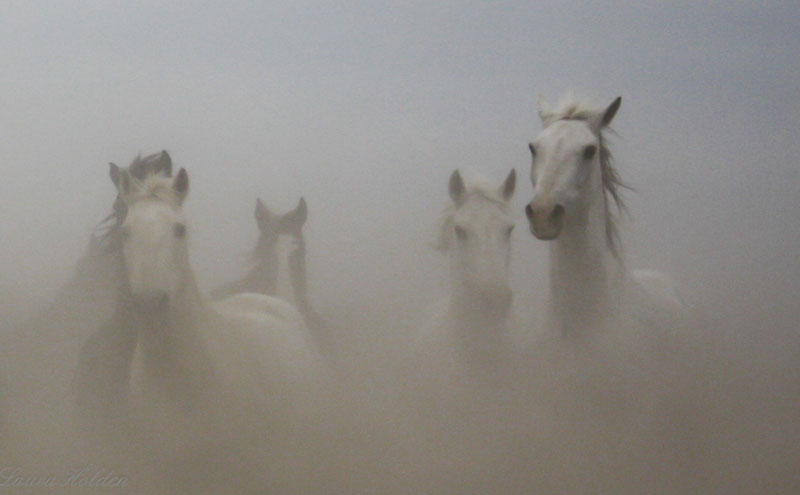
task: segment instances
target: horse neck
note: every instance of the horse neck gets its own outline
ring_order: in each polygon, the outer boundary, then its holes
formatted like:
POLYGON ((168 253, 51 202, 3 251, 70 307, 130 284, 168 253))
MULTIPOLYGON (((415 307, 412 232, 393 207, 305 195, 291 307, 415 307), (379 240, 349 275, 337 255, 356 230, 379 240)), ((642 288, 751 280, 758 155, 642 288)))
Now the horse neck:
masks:
POLYGON ((261 237, 256 248, 257 263, 251 270, 242 282, 243 286, 239 292, 246 291, 255 292, 267 295, 275 295, 277 286, 278 266, 279 262, 278 249, 278 238, 271 239, 261 237))
POLYGON ((450 297, 449 312, 447 320, 449 339, 449 344, 461 357, 470 369, 481 370, 488 366, 492 367, 502 358, 505 347, 505 340, 508 328, 508 311, 499 308, 487 307, 481 307, 475 304, 475 299, 471 298, 462 291, 456 291, 450 297))
POLYGON ((304 236, 303 238, 302 231, 296 239, 298 244, 294 252, 289 254, 287 259, 288 265, 288 272, 296 306, 307 318, 313 317, 313 313, 308 296, 306 266, 306 254, 304 236))
POLYGON ((473 341, 482 339, 488 335, 492 335, 506 327, 508 316, 508 309, 500 306, 487 299, 475 288, 469 286, 461 278, 454 274, 451 279, 451 294, 449 300, 449 319, 454 325, 459 336, 473 341))
POLYGON ((605 230, 606 224, 606 216, 603 197, 598 184, 598 197, 584 206, 579 206, 567 212, 564 228, 558 238, 552 242, 549 248, 549 268, 551 305, 556 324, 564 333, 573 333, 577 330, 597 321, 609 304, 609 298, 614 294, 615 270, 619 266, 606 244, 605 230))
POLYGON ((275 286, 275 296, 279 297, 294 304, 298 303, 295 292, 294 278, 292 271, 292 255, 290 243, 291 242, 290 235, 286 234, 279 237, 275 245, 275 256, 276 264, 274 284, 275 286))

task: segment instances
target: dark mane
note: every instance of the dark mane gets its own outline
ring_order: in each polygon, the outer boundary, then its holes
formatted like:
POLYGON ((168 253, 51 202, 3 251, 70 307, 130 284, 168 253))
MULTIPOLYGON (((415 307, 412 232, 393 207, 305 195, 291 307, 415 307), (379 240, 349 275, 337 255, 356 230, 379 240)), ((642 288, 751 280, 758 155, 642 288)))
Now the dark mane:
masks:
MULTIPOLYGON (((111 213, 95 226, 93 235, 104 251, 114 251, 118 247, 115 234, 127 215, 127 207, 117 193, 111 213)), ((157 174, 167 177, 172 177, 172 161, 166 150, 145 156, 137 155, 127 168, 128 173, 134 178, 142 181, 149 175, 157 174)))
POLYGON ((632 190, 632 187, 623 181, 613 163, 613 156, 606 144, 602 132, 599 132, 599 157, 604 197, 604 205, 606 217, 605 232, 607 245, 615 258, 620 259, 621 255, 621 242, 619 232, 617 225, 617 214, 626 211, 626 206, 621 195, 621 188, 632 190), (613 200, 615 211, 613 211, 610 204, 613 200))

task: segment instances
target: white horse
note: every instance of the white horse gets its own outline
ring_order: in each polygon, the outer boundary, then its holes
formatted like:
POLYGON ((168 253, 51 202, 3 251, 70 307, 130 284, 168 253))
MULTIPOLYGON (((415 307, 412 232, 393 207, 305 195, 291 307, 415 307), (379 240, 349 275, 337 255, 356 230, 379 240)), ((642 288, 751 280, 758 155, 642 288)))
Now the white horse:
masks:
MULTIPOLYGON (((126 316, 127 306, 115 304, 121 290, 125 290, 125 279, 121 255, 120 228, 127 212, 127 205, 118 194, 111 212, 98 226, 99 234, 93 232, 87 252, 79 261, 74 276, 59 298, 84 298, 69 302, 66 307, 81 318, 75 323, 81 327, 81 339, 86 338, 79 352, 77 369, 73 381, 78 406, 81 412, 94 419, 101 417, 109 418, 121 412, 122 400, 127 394, 129 364, 135 343, 135 336, 126 316), (85 337, 87 330, 94 332, 85 337)), ((137 156, 127 168, 127 174, 141 181, 150 174, 172 177, 172 160, 166 150, 143 157, 137 156)), ((117 188, 123 169, 110 162, 110 178, 117 188)))
POLYGON ((308 295, 306 271, 306 254, 305 241, 302 230, 307 218, 307 204, 301 197, 296 207, 292 210, 283 214, 277 214, 270 211, 261 200, 257 199, 254 215, 260 234, 252 256, 255 265, 242 279, 213 291, 213 297, 218 298, 245 292, 252 292, 277 297, 290 303, 298 309, 306 320, 307 324, 311 325, 317 322, 317 317, 311 306, 308 295))
MULTIPOLYGON (((112 314, 116 292, 121 278, 119 272, 113 233, 117 225, 125 217, 125 207, 119 196, 115 201, 112 211, 95 229, 106 232, 92 233, 86 253, 78 260, 74 273, 66 284, 47 307, 39 309, 25 324, 32 327, 51 327, 63 334, 67 323, 86 328, 94 328, 112 314)), ((166 150, 143 157, 138 156, 131 163, 128 168, 130 174, 139 179, 150 173, 170 176, 172 168, 171 158, 166 150)), ((112 180, 116 180, 122 168, 110 163, 112 180)))
POLYGON ((540 98, 539 109, 543 130, 529 145, 532 156, 531 180, 534 190, 532 201, 525 208, 532 234, 539 239, 549 241, 550 309, 552 323, 564 333, 573 334, 592 326, 618 323, 630 317, 638 325, 642 323, 677 324, 686 319, 686 310, 671 280, 661 273, 649 270, 628 271, 622 262, 614 209, 623 208, 619 189, 625 186, 613 165, 603 132, 612 121, 620 106, 621 98, 616 98, 607 108, 598 108, 567 95, 555 108, 540 98))
POLYGON ((134 411, 144 411, 144 417, 183 426, 188 419, 201 417, 221 408, 237 416, 250 413, 272 417, 276 413, 292 416, 300 399, 313 392, 319 369, 319 360, 309 343, 309 336, 300 316, 288 303, 258 294, 240 294, 212 304, 201 295, 189 262, 186 222, 181 208, 188 191, 188 174, 182 169, 173 179, 151 174, 140 181, 123 169, 117 182, 120 196, 127 210, 120 232, 126 291, 118 303, 125 308, 120 313, 135 333, 135 347, 130 362, 128 401, 134 411))
POLYGON ((503 357, 506 344, 509 316, 512 303, 512 292, 509 283, 510 242, 514 226, 509 213, 508 203, 515 189, 516 175, 513 169, 499 187, 491 186, 480 180, 465 182, 458 170, 452 173, 449 183, 449 193, 452 203, 445 209, 435 247, 449 257, 450 294, 438 309, 434 319, 423 326, 420 342, 432 359, 457 370, 474 371, 494 368, 503 357))

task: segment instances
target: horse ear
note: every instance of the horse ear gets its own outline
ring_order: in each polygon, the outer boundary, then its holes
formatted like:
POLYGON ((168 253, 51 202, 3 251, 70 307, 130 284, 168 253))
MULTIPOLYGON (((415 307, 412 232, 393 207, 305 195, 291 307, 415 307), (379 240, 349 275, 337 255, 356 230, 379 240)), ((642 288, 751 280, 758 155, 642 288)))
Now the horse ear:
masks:
POLYGON ((121 174, 120 169, 117 165, 110 161, 109 166, 109 174, 113 184, 118 187, 120 176, 121 174))
POLYGON ((281 227, 285 229, 293 230, 302 228, 307 218, 307 207, 304 199, 301 197, 296 208, 282 215, 279 220, 281 227))
POLYGON ((465 187, 464 182, 460 174, 459 170, 454 170, 450 177, 449 182, 449 194, 454 203, 459 204, 463 201, 465 192, 465 187))
POLYGON ((516 174, 515 169, 512 169, 502 185, 500 189, 501 195, 506 202, 512 197, 515 190, 516 180, 516 174))
POLYGON ((255 219, 259 225, 270 221, 272 216, 267 207, 263 203, 260 198, 257 198, 256 205, 254 212, 255 219))
POLYGON ((119 173, 117 183, 116 183, 119 194, 123 196, 128 194, 131 192, 133 185, 133 180, 129 173, 126 169, 118 169, 119 173))
POLYGON ((617 97, 605 110, 603 113, 600 124, 600 128, 608 126, 614 118, 621 104, 621 97, 617 97))
POLYGON ((307 205, 303 197, 301 197, 296 207, 293 212, 294 220, 302 226, 306 222, 307 218, 307 205))
POLYGON ((538 112, 540 118, 545 128, 549 125, 551 120, 553 116, 553 111, 552 107, 542 94, 539 94, 537 102, 538 112))
POLYGON ((172 177, 172 161, 170 156, 166 150, 162 150, 162 151, 154 167, 154 172, 161 174, 166 177, 172 177))
POLYGON ((172 187, 178 194, 179 198, 182 203, 188 194, 189 186, 189 180, 188 175, 185 169, 182 167, 173 181, 172 187))

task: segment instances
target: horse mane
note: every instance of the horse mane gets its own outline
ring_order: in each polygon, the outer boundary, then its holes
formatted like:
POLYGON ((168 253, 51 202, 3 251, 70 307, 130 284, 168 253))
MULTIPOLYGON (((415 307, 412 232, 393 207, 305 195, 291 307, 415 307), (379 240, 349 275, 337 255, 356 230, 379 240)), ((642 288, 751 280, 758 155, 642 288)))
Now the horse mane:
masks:
MULTIPOLYGON (((614 164, 613 154, 608 147, 602 130, 597 131, 599 143, 599 158, 606 223, 605 227, 606 245, 617 260, 621 260, 621 241, 617 224, 618 214, 627 211, 626 205, 621 195, 621 189, 634 190, 631 186, 622 180, 614 164)), ((570 91, 563 95, 554 109, 546 112, 540 113, 545 127, 557 121, 564 120, 589 121, 602 113, 604 109, 594 103, 591 99, 582 98, 575 93, 570 91)), ((609 133, 616 134, 611 128, 606 128, 609 133)))
POLYGON ((256 244, 250 252, 246 261, 249 267, 259 264, 266 256, 274 246, 273 242, 271 242, 260 232, 256 244))
MULTIPOLYGON (((124 220, 127 213, 127 206, 118 193, 112 206, 112 211, 94 227, 92 237, 92 246, 96 242, 103 252, 111 252, 118 248, 118 244, 115 240, 115 235, 124 220)), ((149 176, 156 175, 167 177, 171 176, 171 170, 164 168, 163 158, 170 160, 171 169, 171 160, 164 150, 141 157, 141 153, 136 156, 126 168, 132 179, 143 181, 149 176)))
POLYGON ((588 121, 593 117, 598 115, 603 109, 595 104, 592 99, 579 96, 574 92, 568 91, 560 97, 554 109, 550 109, 540 112, 545 127, 559 120, 573 120, 588 121))
POLYGON ((123 202, 127 205, 148 199, 155 199, 166 203, 174 207, 179 207, 181 203, 181 199, 176 190, 174 189, 172 179, 164 176, 158 173, 149 173, 141 180, 131 176, 132 185, 131 189, 128 193, 121 195, 123 202))
POLYGON ((139 153, 134 159, 127 168, 130 175, 135 178, 142 180, 148 175, 157 173, 168 177, 171 176, 171 160, 168 155, 165 156, 166 151, 161 151, 143 157, 139 153), (169 161, 169 169, 163 169, 164 165, 162 161, 165 157, 169 161), (166 171, 166 175, 161 173, 166 171))
MULTIPOLYGON (((498 207, 502 212, 507 214, 509 210, 508 202, 503 198, 499 187, 492 184, 481 175, 473 174, 468 174, 463 177, 465 185, 465 199, 462 204, 473 198, 477 198, 488 202, 498 207)), ((436 238, 433 244, 434 249, 444 252, 450 248, 451 232, 454 225, 454 218, 461 205, 456 204, 451 201, 443 211, 437 225, 438 231, 436 238)))

